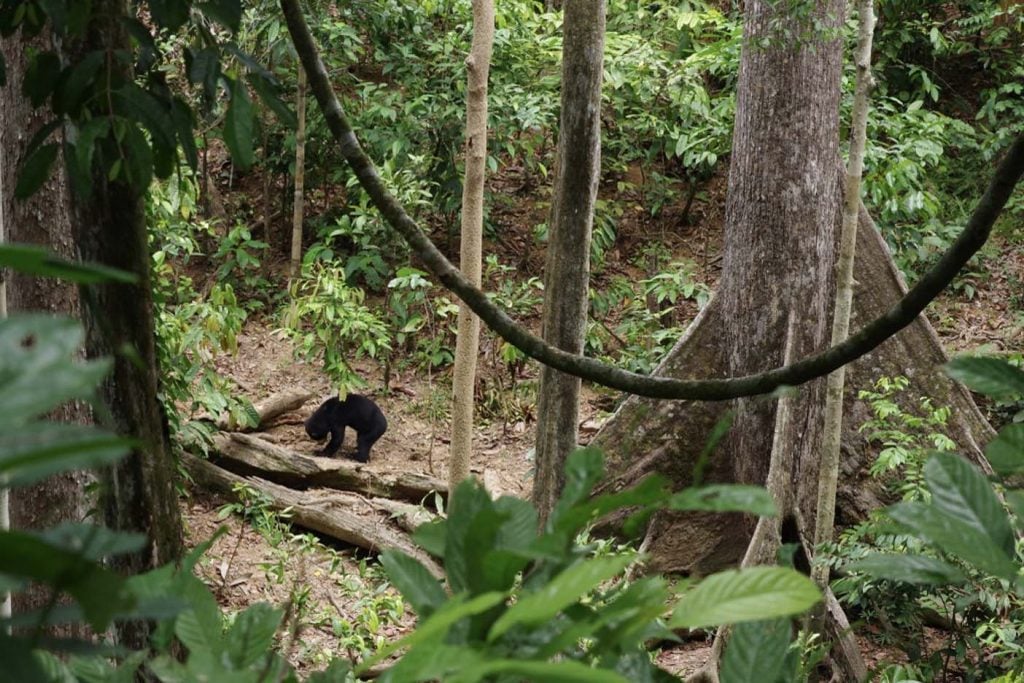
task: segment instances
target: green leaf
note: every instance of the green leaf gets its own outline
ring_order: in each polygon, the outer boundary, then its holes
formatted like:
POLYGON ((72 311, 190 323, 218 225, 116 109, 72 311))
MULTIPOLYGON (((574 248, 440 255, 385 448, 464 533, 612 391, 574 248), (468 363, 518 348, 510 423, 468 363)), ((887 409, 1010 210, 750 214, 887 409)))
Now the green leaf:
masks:
POLYGON ((27 244, 8 243, 0 245, 0 266, 20 272, 42 277, 50 277, 79 284, 95 284, 107 282, 114 282, 124 284, 136 284, 139 278, 135 274, 101 265, 67 261, 55 255, 45 248, 27 244))
POLYGON ((431 555, 442 560, 445 555, 445 549, 447 542, 447 520, 443 519, 438 519, 433 521, 424 523, 418 526, 413 533, 413 540, 422 548, 431 555))
POLYGON ((380 561, 392 582, 410 604, 421 619, 428 617, 446 601, 447 597, 440 583, 420 562, 397 550, 386 550, 380 556, 380 561))
POLYGON ((185 584, 185 597, 190 609, 181 614, 176 621, 174 633, 189 649, 194 654, 199 653, 218 654, 222 651, 223 633, 222 615, 214 597, 203 583, 194 577, 188 577, 192 579, 185 584))
POLYGON ((189 80, 193 83, 202 87, 204 97, 207 102, 214 102, 217 94, 217 83, 221 73, 218 51, 211 48, 205 48, 197 51, 190 49, 186 50, 186 62, 189 80))
POLYGON ((226 653, 236 671, 245 670, 272 652, 274 637, 283 615, 281 611, 265 603, 258 603, 249 607, 237 617, 226 638, 226 653))
POLYGON ((765 488, 756 486, 719 484, 686 489, 670 497, 665 506, 669 509, 683 511, 738 512, 748 512, 759 516, 774 517, 777 513, 773 499, 765 488))
POLYGON ((974 391, 996 398, 1003 398, 1024 395, 1024 372, 1002 359, 978 357, 958 357, 946 364, 945 370, 948 375, 966 385, 974 391))
POLYGON ((253 106, 244 83, 237 81, 233 81, 231 89, 231 99, 226 116, 224 127, 224 139, 236 164, 243 169, 249 168, 254 162, 253 142, 254 114, 253 106))
POLYGON ((775 619, 764 621, 746 622, 737 625, 732 631, 722 659, 720 677, 721 683, 777 683, 781 681, 791 681, 793 676, 785 676, 791 638, 791 625, 789 619, 775 619))
POLYGON ((939 559, 918 555, 882 553, 871 553, 863 558, 849 563, 845 566, 845 570, 861 572, 879 579, 918 585, 941 585, 960 582, 965 579, 964 574, 956 567, 939 559))
POLYGON ((731 570, 714 574, 701 581, 694 589, 684 595, 678 604, 669 623, 670 628, 697 628, 790 616, 804 612, 821 599, 820 591, 807 577, 793 570, 779 567, 753 567, 740 570, 731 570))
POLYGON ((81 325, 72 319, 38 314, 18 314, 0 322, 0 433, 10 428, 36 418, 68 400, 91 398, 111 365, 105 360, 78 362, 71 358, 83 336, 81 325))
POLYGON ((198 154, 195 142, 192 110, 184 100, 177 96, 172 100, 171 109, 171 118, 176 132, 176 136, 184 153, 186 161, 193 170, 198 169, 198 154))
POLYGON ((659 475, 650 475, 635 486, 626 490, 585 499, 562 512, 552 525, 554 533, 562 535, 563 540, 570 541, 585 526, 594 522, 610 512, 632 506, 652 506, 668 498, 670 491, 667 480, 659 475))
POLYGON ((354 673, 358 677, 378 663, 385 660, 394 652, 402 648, 412 648, 422 643, 436 643, 440 645, 444 637, 452 626, 463 619, 488 611, 505 600, 507 594, 499 592, 483 594, 467 600, 467 595, 456 595, 425 620, 420 622, 416 630, 403 638, 386 645, 372 657, 360 664, 354 673))
POLYGON ((986 457, 995 472, 1005 477, 1016 473, 1024 469, 1024 423, 1009 424, 1001 429, 997 437, 988 444, 985 451, 986 457))
POLYGON ((53 680, 44 668, 34 648, 34 638, 19 638, 4 635, 0 637, 0 661, 4 662, 0 673, 0 681, 7 683, 19 683, 23 681, 48 681, 53 680))
POLYGON ((86 96, 86 92, 94 83, 106 56, 103 51, 95 51, 87 54, 77 63, 67 68, 62 76, 62 80, 54 94, 53 103, 54 112, 58 114, 67 113, 73 115, 77 114, 86 96))
POLYGON ((150 12, 150 14, 159 27, 173 32, 180 27, 188 20, 189 4, 186 0, 149 0, 148 4, 150 12))
POLYGON ((566 660, 555 662, 503 659, 490 659, 463 670, 445 679, 453 683, 468 683, 485 680, 504 674, 511 677, 511 680, 523 680, 543 683, 629 683, 629 680, 614 671, 592 667, 578 661, 566 660))
POLYGON ((56 158, 59 147, 57 143, 48 143, 35 150, 25 161, 21 169, 15 189, 15 197, 19 199, 26 199, 34 194, 45 182, 49 177, 51 169, 56 158))
POLYGON ((986 536, 1009 557, 1014 557, 1014 539, 1008 517, 988 480, 973 466, 964 459, 951 453, 935 453, 925 463, 925 475, 932 497, 931 505, 940 511, 969 525, 977 534, 986 536))
POLYGON ((548 522, 549 528, 553 529, 559 526, 560 518, 576 505, 589 496, 594 487, 604 477, 604 460, 603 453, 597 448, 586 447, 575 450, 567 457, 565 467, 565 483, 560 497, 553 510, 548 522))
POLYGON ((141 129, 135 121, 124 119, 124 128, 125 132, 122 142, 122 158, 127 174, 128 183, 140 194, 147 191, 152 180, 154 169, 154 163, 152 149, 141 129))
POLYGON ((630 555, 596 558, 580 562, 564 570, 535 592, 521 595, 516 603, 503 613, 492 626, 488 637, 488 641, 494 641, 517 624, 532 625, 546 622, 554 617, 565 608, 571 605, 605 581, 621 573, 633 559, 630 555))
POLYGON ((30 100, 34 107, 40 107, 56 86, 61 70, 61 63, 58 55, 53 52, 46 51, 37 53, 28 65, 22 85, 22 91, 30 100))
POLYGON ((67 591, 79 602, 90 625, 98 631, 105 629, 115 615, 127 609, 134 603, 134 599, 126 589, 124 580, 109 570, 79 554, 55 546, 43 538, 23 532, 9 531, 0 533, 0 572, 41 582, 55 589, 67 591))
POLYGON ((242 17, 242 7, 241 0, 209 0, 211 1, 199 3, 198 7, 202 12, 220 23, 231 31, 237 33, 239 29, 242 17))
POLYGON ((248 81, 265 105, 272 110, 283 125, 292 130, 297 129, 297 119, 295 114, 279 95, 277 84, 261 73, 249 73, 248 81))
POLYGON ((977 534, 974 527, 963 521, 945 514, 935 507, 916 502, 898 504, 887 509, 886 514, 920 538, 933 544, 942 550, 982 570, 997 576, 1009 578, 1016 574, 1016 566, 996 542, 986 534, 977 534))

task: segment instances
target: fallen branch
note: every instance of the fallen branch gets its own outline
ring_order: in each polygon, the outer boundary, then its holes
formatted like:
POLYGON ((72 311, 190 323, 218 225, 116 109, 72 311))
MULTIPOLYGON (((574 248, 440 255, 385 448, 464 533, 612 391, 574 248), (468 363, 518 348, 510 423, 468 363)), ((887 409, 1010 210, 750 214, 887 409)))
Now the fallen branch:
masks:
POLYGON ((210 459, 218 465, 239 474, 257 476, 282 485, 300 489, 313 488, 326 488, 353 492, 365 495, 403 500, 417 504, 436 493, 446 498, 448 488, 445 482, 428 475, 414 472, 392 473, 379 473, 351 460, 304 455, 269 442, 256 436, 232 432, 214 435, 210 459))
POLYGON ((273 510, 289 509, 289 520, 294 524, 349 544, 374 552, 386 549, 397 549, 418 560, 436 577, 443 577, 443 572, 436 562, 415 544, 393 519, 394 513, 389 501, 382 501, 346 492, 298 491, 255 477, 243 477, 190 454, 182 454, 182 464, 195 482, 204 487, 232 495, 236 485, 243 484, 266 495, 273 510))

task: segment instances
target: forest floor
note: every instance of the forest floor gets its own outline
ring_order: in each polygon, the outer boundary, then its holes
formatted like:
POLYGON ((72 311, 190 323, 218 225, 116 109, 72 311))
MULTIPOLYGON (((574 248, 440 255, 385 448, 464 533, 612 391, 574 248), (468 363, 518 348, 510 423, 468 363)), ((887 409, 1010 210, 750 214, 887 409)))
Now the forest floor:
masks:
MULTIPOLYGON (((303 673, 323 667, 332 656, 346 656, 354 660, 411 630, 414 620, 371 556, 321 539, 318 543, 285 531, 281 524, 257 515, 244 522, 238 516, 221 513, 227 498, 193 489, 183 506, 190 546, 208 540, 219 526, 227 529, 204 555, 197 571, 229 612, 263 600, 276 605, 297 604, 300 608, 302 631, 284 642, 289 658, 303 673)), ((1024 260, 1020 247, 1021 235, 1003 233, 985 251, 977 272, 959 279, 959 288, 929 309, 929 316, 951 353, 967 350, 1009 351, 1024 348, 1023 294, 1024 260)), ((368 468, 375 472, 421 472, 445 479, 448 454, 449 369, 431 377, 423 372, 393 372, 388 393, 383 391, 382 369, 370 361, 355 364, 389 421, 388 431, 374 448, 368 468)), ((275 332, 272 320, 250 319, 239 339, 239 354, 216 359, 217 370, 234 381, 247 397, 254 401, 288 388, 306 388, 317 396, 304 407, 272 421, 259 436, 300 453, 311 454, 319 446, 306 437, 301 423, 334 389, 317 366, 295 359, 290 340, 275 332)), ((720 178, 693 208, 694 227, 674 228, 671 212, 656 226, 649 225, 639 210, 622 218, 615 247, 604 272, 639 275, 625 255, 638 253, 640 244, 664 239, 676 258, 689 258, 697 267, 695 278, 713 288, 718 278, 724 181, 720 178)), ((533 414, 527 409, 511 420, 477 420, 472 470, 498 493, 528 498, 532 480, 533 414)), ((519 203, 493 219, 519 228, 489 248, 521 251, 519 260, 537 266, 520 272, 540 272, 543 252, 538 246, 531 255, 530 219, 519 203)), ((659 664, 676 673, 692 672, 706 660, 709 643, 701 639, 668 648, 659 654, 659 664)), ((604 391, 585 386, 580 437, 588 441, 616 399, 604 391)), ((866 636, 861 643, 870 663, 901 661, 901 653, 877 647, 866 636)), ((481 377, 484 384, 504 370, 493 362, 494 348, 482 345, 481 377)), ((691 301, 675 314, 684 324, 698 312, 691 301)), ((529 365, 517 382, 535 380, 537 368, 529 365)), ((350 436, 341 454, 350 454, 355 440, 350 436)), ((515 255, 505 253, 501 261, 515 263, 515 255)))

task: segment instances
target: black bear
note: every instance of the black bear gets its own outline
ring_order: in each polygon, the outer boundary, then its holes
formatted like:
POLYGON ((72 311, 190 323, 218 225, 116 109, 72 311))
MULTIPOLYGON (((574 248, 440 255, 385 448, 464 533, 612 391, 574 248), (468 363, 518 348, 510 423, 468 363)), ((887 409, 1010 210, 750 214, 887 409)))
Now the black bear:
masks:
POLYGON ((343 442, 346 427, 352 427, 357 433, 357 448, 355 459, 362 463, 368 462, 371 447, 387 430, 387 421, 381 409, 370 399, 362 395, 348 394, 344 402, 333 396, 325 402, 305 421, 305 430, 309 437, 318 441, 330 434, 330 441, 319 455, 332 456, 337 453, 343 442))

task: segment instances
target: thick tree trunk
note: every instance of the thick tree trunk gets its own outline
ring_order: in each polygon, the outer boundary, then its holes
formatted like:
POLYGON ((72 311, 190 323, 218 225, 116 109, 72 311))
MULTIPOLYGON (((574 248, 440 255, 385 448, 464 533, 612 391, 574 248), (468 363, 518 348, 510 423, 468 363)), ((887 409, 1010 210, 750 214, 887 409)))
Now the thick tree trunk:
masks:
MULTIPOLYGON (((467 60, 467 102, 465 156, 465 178, 462 203, 460 270, 476 287, 481 283, 483 205, 487 152, 488 77, 494 36, 494 0, 473 0, 473 36, 471 52, 467 60)), ((475 381, 480 329, 480 320, 463 301, 459 306, 458 329, 453 376, 452 432, 449 463, 449 488, 454 489, 457 484, 468 477, 472 445, 475 381)))
MULTIPOLYGON (((605 0, 566 0, 564 4, 563 43, 562 100, 555 198, 551 214, 545 276, 543 339, 558 348, 578 354, 582 352, 587 318, 590 240, 600 167, 600 107, 605 17, 605 0)), ((564 463, 567 455, 577 447, 580 379, 543 366, 538 391, 536 461, 533 497, 542 523, 553 508, 564 482, 564 463)))
MULTIPOLYGON (((0 48, 7 67, 7 83, 0 91, 0 175, 0 216, 6 229, 0 231, 4 241, 35 244, 46 248, 66 259, 76 258, 72 232, 70 196, 64 174, 58 171, 31 197, 24 201, 15 200, 14 193, 18 174, 26 155, 28 143, 39 129, 47 123, 45 109, 35 110, 21 90, 28 61, 25 48, 36 47, 44 48, 45 34, 26 42, 17 34, 0 40, 0 48)), ((91 505, 84 488, 96 478, 89 472, 69 472, 53 476, 41 483, 13 491, 10 498, 12 526, 19 529, 40 529, 84 519, 91 505)), ((7 307, 9 311, 41 311, 77 317, 81 312, 76 286, 54 279, 10 273, 6 275, 7 307)), ((85 403, 72 402, 56 410, 50 417, 55 420, 83 423, 91 420, 91 411, 85 403)), ((15 602, 15 611, 23 612, 42 607, 51 597, 46 590, 31 589, 19 593, 15 602)), ((72 635, 66 628, 53 633, 63 635, 72 635)))
MULTIPOLYGON (((771 3, 749 2, 740 81, 727 213, 724 274, 718 293, 657 371, 676 377, 728 376, 757 371, 780 364, 789 310, 795 311, 794 358, 802 358, 827 344, 833 286, 832 268, 841 201, 841 164, 838 152, 838 110, 839 44, 831 41, 793 51, 775 41, 766 48, 748 49, 751 35, 764 37, 771 21, 771 3)), ((856 521, 883 502, 878 485, 866 477, 872 454, 857 429, 871 414, 855 394, 882 375, 907 375, 912 380, 909 395, 926 395, 953 409, 948 433, 965 451, 977 458, 991 431, 966 391, 946 378, 939 368, 946 358, 933 329, 923 317, 849 368, 845 392, 847 404, 836 519, 840 525, 856 521)), ((655 470, 666 474, 680 487, 691 483, 693 465, 713 425, 730 405, 722 403, 662 402, 634 397, 626 401, 591 443, 605 449, 613 477, 604 488, 618 489, 655 470)), ((652 569, 704 574, 739 561, 747 548, 752 524, 727 515, 665 515, 657 518, 648 538, 652 569)), ((771 449, 775 402, 759 399, 736 401, 736 420, 729 437, 712 457, 706 479, 764 484, 771 449)), ((859 220, 853 318, 854 329, 888 309, 906 290, 885 245, 863 208, 859 220)), ((794 467, 789 479, 805 523, 813 526, 821 426, 822 381, 802 385, 791 403, 792 417, 785 441, 794 452, 794 467)), ((843 3, 831 0, 816 5, 819 16, 843 17, 843 3)))
MULTIPOLYGON (((141 197, 137 191, 122 183, 109 181, 105 172, 97 170, 93 178, 94 190, 89 198, 76 201, 77 242, 83 259, 137 274, 137 285, 105 284, 83 289, 83 318, 85 323, 87 352, 90 357, 109 356, 115 359, 113 370, 102 386, 102 395, 110 413, 104 420, 109 420, 116 432, 135 437, 139 444, 123 462, 104 473, 104 518, 107 525, 118 530, 142 532, 149 538, 143 551, 116 558, 115 566, 125 574, 135 574, 177 560, 184 546, 166 418, 157 399, 157 376, 150 262, 141 197)), ((93 4, 93 21, 83 45, 75 46, 80 51, 125 49, 130 44, 123 20, 127 13, 126 0, 96 0, 93 4)), ((120 642, 136 649, 147 648, 149 627, 144 621, 118 626, 120 642)))

